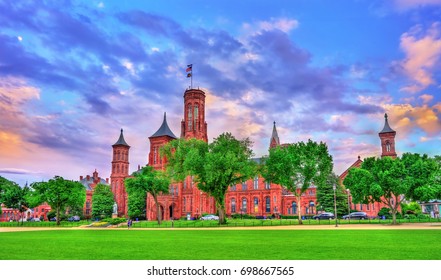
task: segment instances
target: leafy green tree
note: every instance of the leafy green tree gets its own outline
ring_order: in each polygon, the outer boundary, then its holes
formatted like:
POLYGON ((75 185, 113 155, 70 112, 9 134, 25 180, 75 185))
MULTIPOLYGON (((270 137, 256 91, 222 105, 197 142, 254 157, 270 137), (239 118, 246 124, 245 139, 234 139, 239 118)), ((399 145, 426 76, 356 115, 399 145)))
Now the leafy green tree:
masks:
POLYGON ((264 158, 264 164, 262 168, 262 175, 266 180, 283 186, 297 198, 298 214, 299 224, 302 224, 301 215, 301 200, 302 196, 313 183, 319 186, 324 186, 329 175, 331 174, 333 165, 331 156, 328 151, 327 145, 323 142, 318 143, 308 140, 307 143, 302 142, 276 147, 270 150, 269 156, 264 158))
POLYGON ((401 210, 403 215, 406 214, 413 214, 417 215, 422 213, 422 210, 420 205, 416 202, 411 202, 407 203, 402 203, 401 206, 401 210))
POLYGON ((104 218, 112 216, 113 208, 114 203, 115 203, 113 195, 110 186, 102 184, 97 184, 94 189, 92 196, 92 218, 100 218, 104 214, 104 218))
POLYGON ((135 177, 125 179, 126 190, 128 194, 128 198, 129 216, 136 216, 140 214, 140 211, 144 211, 145 207, 146 194, 149 193, 153 198, 155 202, 156 206, 156 211, 158 224, 161 224, 161 218, 162 216, 160 206, 158 202, 158 195, 164 194, 168 194, 169 190, 170 180, 161 170, 155 170, 152 166, 147 166, 132 175, 135 177), (145 202, 140 202, 142 200, 145 202))
POLYGON ((167 144, 161 151, 169 161, 167 169, 170 176, 177 181, 183 181, 189 175, 194 176, 194 180, 200 190, 208 194, 214 198, 219 215, 219 223, 222 224, 226 223, 225 214, 225 195, 229 187, 252 177, 256 174, 257 170, 255 162, 251 160, 253 153, 251 149, 252 142, 247 138, 242 140, 238 140, 230 133, 224 133, 215 138, 212 143, 208 144, 204 141, 193 139, 186 140, 182 139, 177 139, 167 144))
POLYGON ((39 204, 45 202, 47 202, 56 212, 57 221, 57 225, 59 225, 61 220, 61 212, 65 212, 68 207, 72 208, 81 207, 84 205, 86 196, 86 191, 84 187, 81 183, 64 179, 64 177, 56 176, 47 182, 36 182, 31 184, 31 187, 34 191, 30 194, 32 194, 32 199, 39 204))
POLYGON ((133 219, 134 218, 138 218, 142 219, 146 218, 146 206, 147 208, 146 202, 147 196, 147 192, 143 191, 145 192, 132 192, 130 196, 129 194, 128 201, 128 216, 133 219))
POLYGON ((334 213, 335 209, 334 208, 334 193, 333 186, 336 185, 336 195, 337 215, 340 216, 348 214, 348 198, 346 193, 344 187, 340 184, 338 176, 333 173, 331 173, 328 177, 325 184, 317 185, 317 209, 322 210, 328 212, 334 213))
POLYGON ((440 197, 441 192, 440 175, 440 165, 435 158, 430 158, 426 155, 406 153, 400 158, 393 159, 389 157, 379 158, 369 158, 364 161, 360 168, 354 168, 350 170, 348 175, 344 181, 344 185, 350 189, 354 202, 368 203, 381 202, 385 204, 390 210, 393 220, 393 224, 396 224, 396 217, 399 207, 403 200, 403 198, 424 201, 440 197))
POLYGON ((20 214, 22 225, 23 223, 23 212, 27 210, 30 206, 30 202, 29 197, 30 190, 28 186, 23 187, 23 188, 14 182, 6 179, 0 176, 0 204, 4 204, 6 207, 18 210, 20 214))
POLYGON ((408 189, 405 195, 407 199, 410 199, 416 201, 428 201, 432 199, 437 199, 441 198, 441 162, 439 157, 430 158, 426 155, 415 154, 409 153, 405 153, 402 157, 402 161, 406 169, 408 180, 407 179, 408 189))

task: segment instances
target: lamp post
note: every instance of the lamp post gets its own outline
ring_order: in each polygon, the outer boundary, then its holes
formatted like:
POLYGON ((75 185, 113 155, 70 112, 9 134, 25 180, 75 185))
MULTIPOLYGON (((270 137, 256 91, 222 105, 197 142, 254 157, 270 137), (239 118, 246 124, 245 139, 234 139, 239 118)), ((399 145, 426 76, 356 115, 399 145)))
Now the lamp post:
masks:
POLYGON ((334 183, 333 187, 334 195, 334 207, 335 223, 335 227, 338 227, 337 214, 336 199, 336 186, 334 183))
MULTIPOLYGON (((348 201, 348 215, 350 215, 350 190, 348 189, 346 189, 347 193, 348 201)), ((350 219, 348 219, 348 220, 350 224, 350 219)))

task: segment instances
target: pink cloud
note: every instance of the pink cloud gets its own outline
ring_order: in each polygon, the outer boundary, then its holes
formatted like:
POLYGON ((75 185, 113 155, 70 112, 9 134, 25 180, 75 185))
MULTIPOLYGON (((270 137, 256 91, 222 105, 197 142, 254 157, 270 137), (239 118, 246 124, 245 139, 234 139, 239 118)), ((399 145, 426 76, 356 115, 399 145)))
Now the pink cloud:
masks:
POLYGON ((401 37, 400 47, 405 52, 406 58, 400 63, 406 74, 410 78, 411 83, 401 88, 402 91, 414 93, 418 92, 437 82, 433 78, 433 72, 440 67, 441 53, 441 24, 437 22, 432 24, 426 32, 423 31, 421 26, 417 25, 408 32, 404 33, 401 37))
POLYGON ((426 6, 430 6, 441 5, 441 0, 395 0, 394 3, 397 8, 401 10, 409 10, 409 9, 421 7, 426 6))

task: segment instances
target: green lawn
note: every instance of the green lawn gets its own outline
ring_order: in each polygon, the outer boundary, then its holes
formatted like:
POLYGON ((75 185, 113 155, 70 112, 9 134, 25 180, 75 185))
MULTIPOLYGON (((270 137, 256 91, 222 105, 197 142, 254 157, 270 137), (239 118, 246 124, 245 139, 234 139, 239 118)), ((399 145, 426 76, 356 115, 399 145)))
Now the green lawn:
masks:
POLYGON ((9 232, 0 233, 1 249, 0 259, 15 260, 135 260, 296 260, 441 260, 441 231, 437 230, 251 230, 153 230, 146 231, 132 230, 55 230, 53 231, 9 232))

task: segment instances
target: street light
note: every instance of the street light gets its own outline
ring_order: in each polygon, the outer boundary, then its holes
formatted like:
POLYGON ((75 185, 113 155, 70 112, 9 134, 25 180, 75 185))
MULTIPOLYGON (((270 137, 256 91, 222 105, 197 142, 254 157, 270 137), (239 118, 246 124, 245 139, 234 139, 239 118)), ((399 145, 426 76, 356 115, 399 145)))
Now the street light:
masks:
POLYGON ((346 191, 348 194, 348 215, 352 214, 351 213, 351 203, 349 201, 349 196, 350 190, 348 189, 346 189, 346 191))
POLYGON ((334 207, 335 223, 335 227, 338 227, 337 214, 336 199, 336 186, 334 183, 333 187, 334 195, 334 207))

